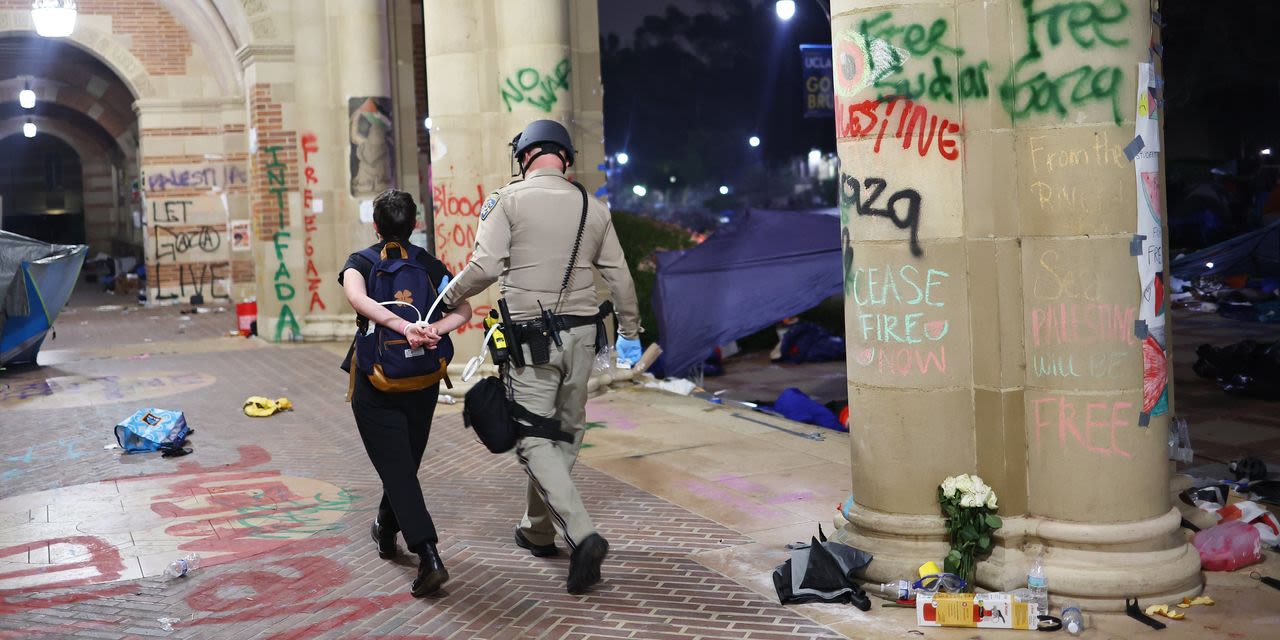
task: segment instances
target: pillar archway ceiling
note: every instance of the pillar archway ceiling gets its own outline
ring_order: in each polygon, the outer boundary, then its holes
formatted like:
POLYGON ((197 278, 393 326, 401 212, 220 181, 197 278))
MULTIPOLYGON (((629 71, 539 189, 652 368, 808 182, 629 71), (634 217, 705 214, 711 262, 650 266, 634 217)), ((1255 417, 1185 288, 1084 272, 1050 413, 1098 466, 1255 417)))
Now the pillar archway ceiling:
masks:
MULTIPOLYGON (((36 115, 46 119, 65 120, 75 128, 89 132, 109 148, 118 148, 120 143, 132 129, 136 119, 133 109, 134 97, 125 83, 109 67, 92 55, 76 47, 51 39, 24 35, 0 38, 0 119, 36 115), (27 78, 31 78, 31 87, 37 96, 36 108, 31 110, 21 108, 18 102, 18 93, 23 87, 27 78)), ((132 155, 132 149, 119 149, 127 155, 132 155)))

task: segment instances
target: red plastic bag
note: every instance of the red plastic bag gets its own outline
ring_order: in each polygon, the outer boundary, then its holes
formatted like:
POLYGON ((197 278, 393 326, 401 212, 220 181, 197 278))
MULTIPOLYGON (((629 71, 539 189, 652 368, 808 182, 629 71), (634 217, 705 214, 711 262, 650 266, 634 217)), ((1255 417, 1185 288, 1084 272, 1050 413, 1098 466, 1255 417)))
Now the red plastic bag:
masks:
POLYGON ((1200 555, 1203 569, 1209 571, 1231 571, 1263 560, 1259 532, 1248 524, 1238 521, 1229 521, 1198 532, 1195 536, 1193 543, 1200 555))

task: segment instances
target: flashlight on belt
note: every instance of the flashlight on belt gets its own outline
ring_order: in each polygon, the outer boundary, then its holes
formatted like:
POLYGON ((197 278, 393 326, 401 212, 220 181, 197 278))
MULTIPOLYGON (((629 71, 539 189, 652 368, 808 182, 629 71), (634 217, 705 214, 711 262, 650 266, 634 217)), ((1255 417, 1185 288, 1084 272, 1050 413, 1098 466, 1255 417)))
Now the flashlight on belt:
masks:
POLYGON ((500 326, 496 329, 492 328, 496 325, 501 325, 501 320, 498 311, 491 309, 483 321, 485 329, 491 336, 487 346, 490 350, 493 363, 499 365, 506 363, 510 355, 506 338, 503 332, 505 327, 500 326))

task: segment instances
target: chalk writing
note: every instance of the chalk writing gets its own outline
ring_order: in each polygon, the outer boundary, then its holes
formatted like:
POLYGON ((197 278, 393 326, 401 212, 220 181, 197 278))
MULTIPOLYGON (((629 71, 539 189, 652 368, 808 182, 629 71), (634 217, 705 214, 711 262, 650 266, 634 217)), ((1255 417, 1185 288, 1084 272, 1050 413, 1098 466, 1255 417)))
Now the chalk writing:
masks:
POLYGON ((1068 115, 1067 108, 1094 102, 1110 102, 1115 123, 1120 125, 1122 118, 1119 96, 1124 74, 1120 67, 1081 65, 1054 76, 1037 68, 1045 59, 1047 50, 1055 49, 1064 44, 1064 33, 1079 49, 1090 50, 1099 44, 1115 48, 1127 45, 1128 39, 1115 34, 1130 12, 1123 0, 1085 0, 1055 3, 1043 9, 1036 10, 1037 0, 1021 0, 1028 47, 1028 51, 1014 63, 999 89, 1003 107, 1015 122, 1039 114, 1053 114, 1061 118, 1068 115), (1041 35, 1047 38, 1047 43, 1041 41, 1041 35))
POLYGON ((876 133, 875 153, 880 153, 881 144, 890 123, 890 119, 899 103, 904 105, 899 114, 895 136, 902 140, 902 149, 910 149, 914 141, 918 155, 925 158, 932 148, 936 148, 939 155, 947 160, 956 160, 958 156, 957 141, 946 136, 960 133, 960 125, 930 114, 925 106, 915 104, 911 101, 893 97, 885 100, 868 100, 846 107, 838 102, 837 113, 844 117, 839 122, 839 137, 854 138, 876 133), (884 118, 880 117, 876 111, 884 105, 884 118))
POLYGON ((543 73, 531 67, 522 68, 498 84, 505 107, 511 113, 513 104, 525 103, 549 113, 558 100, 558 92, 569 90, 570 64, 568 59, 562 59, 551 72, 543 73))
POLYGON ((1030 311, 1032 339, 1032 346, 1052 346, 1057 345, 1088 346, 1098 344, 1119 344, 1132 346, 1136 343, 1133 333, 1134 320, 1137 316, 1137 307, 1129 305, 1064 303, 1034 307, 1030 311))
POLYGON ((883 178, 868 178, 860 184, 858 178, 841 173, 840 207, 851 208, 857 212, 859 216, 876 216, 888 218, 898 229, 910 229, 910 251, 916 258, 924 254, 918 242, 918 232, 920 217, 920 194, 912 189, 900 190, 889 196, 883 208, 877 208, 873 206, 888 186, 883 178), (905 202, 905 211, 900 214, 895 206, 900 202, 905 202), (869 191, 864 201, 861 193, 864 186, 869 191))
POLYGON ((287 327, 290 331, 291 339, 300 336, 301 331, 289 302, 297 295, 284 256, 284 250, 290 246, 283 241, 292 235, 283 229, 285 225, 287 183, 286 174, 287 166, 279 156, 282 147, 272 146, 263 149, 264 153, 270 156, 264 167, 268 180, 268 192, 276 196, 277 229, 274 233, 272 239, 275 256, 278 266, 273 276, 273 283, 276 300, 282 304, 274 334, 274 341, 280 342, 287 327))
POLYGON ((949 322, 936 314, 946 304, 939 298, 938 290, 949 276, 947 272, 935 269, 921 269, 911 264, 877 267, 857 267, 846 272, 846 294, 853 299, 857 313, 854 335, 861 337, 850 350, 853 360, 863 366, 875 365, 880 373, 901 376, 934 372, 946 373, 947 364, 945 344, 941 343, 949 332, 949 322))
POLYGON ((62 376, 27 382, 16 381, 0 389, 0 406, 7 410, 46 410, 86 406, 103 403, 132 402, 195 390, 212 384, 217 380, 214 376, 201 373, 173 373, 157 372, 148 375, 62 376))
POLYGON ((1058 251, 1050 249, 1042 252, 1038 261, 1039 269, 1035 269, 1035 278, 1033 282, 1032 293, 1034 297, 1041 300, 1078 299, 1094 302, 1099 301, 1100 278, 1092 272, 1065 267, 1061 264, 1058 251))
POLYGON ((1045 136, 1029 136, 1028 141, 1028 148, 1030 163, 1034 174, 1050 174, 1060 170, 1075 166, 1108 167, 1126 167, 1130 164, 1125 158, 1121 146, 1110 144, 1109 135, 1105 130, 1094 135, 1094 142, 1091 149, 1087 147, 1064 148, 1056 150, 1046 148, 1044 144, 1045 136))
POLYGON ((307 132, 300 137, 304 171, 301 181, 303 188, 304 253, 306 260, 306 276, 308 291, 311 295, 308 307, 308 312, 313 312, 318 306, 322 311, 326 310, 326 306, 319 292, 321 278, 314 262, 313 234, 317 229, 317 216, 314 209, 314 193, 311 186, 319 183, 316 169, 311 163, 311 156, 319 151, 316 134, 307 132))
POLYGON ((1108 457, 1114 454, 1128 460, 1133 455, 1119 447, 1117 430, 1137 422, 1130 414, 1135 411, 1131 402, 1090 402, 1057 396, 1035 399, 1031 403, 1037 447, 1042 444, 1044 428, 1057 429, 1059 445, 1065 450, 1071 442, 1087 451, 1108 457), (1099 430, 1103 433, 1101 440, 1094 437, 1099 430))
POLYGON ((247 184, 248 177, 244 169, 233 164, 222 166, 209 166, 186 168, 172 168, 165 170, 147 170, 145 178, 148 193, 158 193, 177 190, 188 191, 197 191, 218 190, 247 184))

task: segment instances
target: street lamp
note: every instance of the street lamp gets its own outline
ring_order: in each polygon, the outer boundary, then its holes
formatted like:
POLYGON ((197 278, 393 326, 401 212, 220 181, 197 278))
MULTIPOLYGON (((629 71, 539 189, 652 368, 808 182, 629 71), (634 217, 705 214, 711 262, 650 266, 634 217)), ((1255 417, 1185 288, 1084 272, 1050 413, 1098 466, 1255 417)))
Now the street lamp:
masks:
POLYGON ((639 197, 643 197, 647 195, 647 190, 644 186, 640 185, 635 185, 632 190, 633 194, 639 197))
POLYGON ((749 138, 748 143, 753 148, 760 146, 761 141, 759 137, 754 135, 749 138))
POLYGON ((1270 148, 1265 148, 1260 151, 1260 154, 1264 156, 1268 156, 1272 155, 1272 149, 1270 148))
POLYGON ((778 0, 775 4, 775 10, 779 19, 785 22, 790 20, 795 15, 796 7, 794 0, 778 0))
POLYGON ((71 35, 74 30, 77 14, 75 0, 35 0, 32 5, 31 15, 37 34, 43 37, 57 38, 71 35))
POLYGON ((426 116, 423 122, 424 128, 429 131, 432 129, 432 119, 430 116, 426 116))
POLYGON ((23 133, 26 138, 33 138, 36 136, 37 130, 36 126, 29 118, 23 126, 23 133))
POLYGON ((621 152, 615 155, 615 159, 619 165, 626 165, 629 161, 629 155, 625 152, 621 152))
POLYGON ((721 185, 719 188, 719 193, 722 195, 727 195, 730 191, 729 187, 725 185, 721 185))
POLYGON ((19 93, 19 102, 21 107, 25 109, 31 109, 35 107, 36 97, 35 93, 31 90, 29 81, 19 93))

